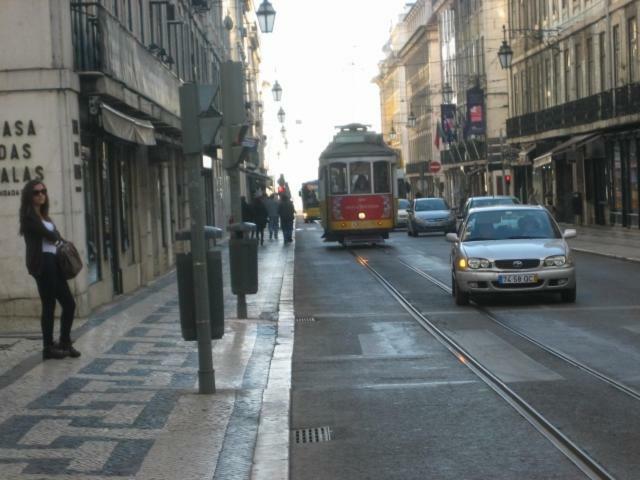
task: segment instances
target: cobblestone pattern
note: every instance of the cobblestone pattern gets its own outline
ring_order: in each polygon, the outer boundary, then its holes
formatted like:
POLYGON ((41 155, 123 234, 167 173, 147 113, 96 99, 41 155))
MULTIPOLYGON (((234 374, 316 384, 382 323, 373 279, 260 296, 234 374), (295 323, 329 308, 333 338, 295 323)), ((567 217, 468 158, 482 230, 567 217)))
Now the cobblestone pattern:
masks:
POLYGON ((179 327, 176 322, 177 302, 173 299, 147 317, 137 326, 131 329, 108 350, 55 388, 32 401, 23 412, 10 417, 0 425, 0 461, 3 479, 14 478, 21 474, 43 476, 39 478, 61 475, 133 478, 175 406, 183 388, 191 388, 197 371, 197 359, 191 347, 179 341, 179 327))
POLYGON ((266 385, 269 368, 275 343, 276 329, 274 325, 259 325, 253 353, 245 371, 241 390, 237 393, 234 409, 228 425, 222 450, 220 454, 213 480, 239 479, 249 478, 252 465, 262 403, 263 391, 266 385))

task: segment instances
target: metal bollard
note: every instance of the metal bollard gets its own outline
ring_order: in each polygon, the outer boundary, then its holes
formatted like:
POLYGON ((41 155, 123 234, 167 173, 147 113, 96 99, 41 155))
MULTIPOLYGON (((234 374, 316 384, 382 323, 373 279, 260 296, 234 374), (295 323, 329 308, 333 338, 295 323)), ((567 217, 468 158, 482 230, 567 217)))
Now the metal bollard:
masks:
MULTIPOLYGON (((193 266, 191 253, 186 251, 176 253, 176 262, 178 285, 178 294, 181 328, 183 339, 187 341, 197 341, 197 334, 193 274, 193 266)), ((209 249, 206 253, 209 306, 209 311, 211 339, 219 339, 223 337, 224 331, 224 305, 221 250, 217 249, 209 249)), ((221 238, 223 230, 217 227, 205 226, 205 236, 206 240, 221 238)), ((191 232, 187 230, 176 232, 176 242, 188 242, 191 238, 191 232)))

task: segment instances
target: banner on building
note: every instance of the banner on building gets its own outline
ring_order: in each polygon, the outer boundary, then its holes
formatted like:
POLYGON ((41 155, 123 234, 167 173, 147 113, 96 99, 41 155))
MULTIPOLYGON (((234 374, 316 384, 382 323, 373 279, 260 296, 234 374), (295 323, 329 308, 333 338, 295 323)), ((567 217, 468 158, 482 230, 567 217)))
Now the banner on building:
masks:
POLYGON ((457 140, 456 135, 456 104, 441 104, 441 125, 442 129, 441 132, 442 140, 447 143, 451 143, 457 140))
POLYGON ((484 95, 484 90, 478 87, 475 87, 467 91, 467 124, 466 135, 483 135, 486 133, 485 118, 484 95))

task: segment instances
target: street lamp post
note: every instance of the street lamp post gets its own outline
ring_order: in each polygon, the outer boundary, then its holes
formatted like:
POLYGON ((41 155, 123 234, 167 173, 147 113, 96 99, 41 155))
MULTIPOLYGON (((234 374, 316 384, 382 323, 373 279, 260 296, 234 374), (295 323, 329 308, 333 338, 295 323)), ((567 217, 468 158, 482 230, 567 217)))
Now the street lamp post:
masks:
POLYGON ((282 96, 282 88, 279 83, 280 82, 276 81, 273 86, 272 91, 274 101, 278 102, 281 100, 282 96))
POLYGON ((503 32, 504 38, 502 43, 499 49, 498 54, 499 59, 502 69, 510 69, 512 64, 513 54, 513 50, 507 42, 507 32, 506 27, 507 26, 503 25, 503 32))
POLYGON ((267 0, 263 0, 263 1, 256 13, 259 22, 260 30, 264 33, 271 33, 273 30, 275 20, 276 12, 271 3, 267 0))
POLYGON ((277 116, 280 123, 284 123, 286 114, 282 107, 278 110, 277 116))

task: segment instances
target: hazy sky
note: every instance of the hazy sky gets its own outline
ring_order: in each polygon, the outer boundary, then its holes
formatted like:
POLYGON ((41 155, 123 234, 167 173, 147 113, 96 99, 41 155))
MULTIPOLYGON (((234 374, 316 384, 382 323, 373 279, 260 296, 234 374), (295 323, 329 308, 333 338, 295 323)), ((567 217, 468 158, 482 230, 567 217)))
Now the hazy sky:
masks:
MULTIPOLYGON (((377 64, 383 57, 382 48, 389 37, 390 28, 403 10, 407 0, 270 0, 277 12, 274 33, 262 36, 262 80, 270 83, 264 94, 264 107, 265 133, 268 137, 266 154, 271 174, 278 176, 283 172, 296 198, 300 183, 317 177, 318 157, 335 133, 334 126, 354 122, 371 124, 374 130, 380 131, 380 109, 378 87, 370 81, 377 75, 377 64), (277 119, 277 112, 281 105, 286 113, 285 125, 289 147, 285 148, 280 130, 282 126, 277 119), (276 79, 284 89, 281 103, 273 103, 270 87, 276 79)), ((261 0, 254 0, 257 6, 261 0)))

